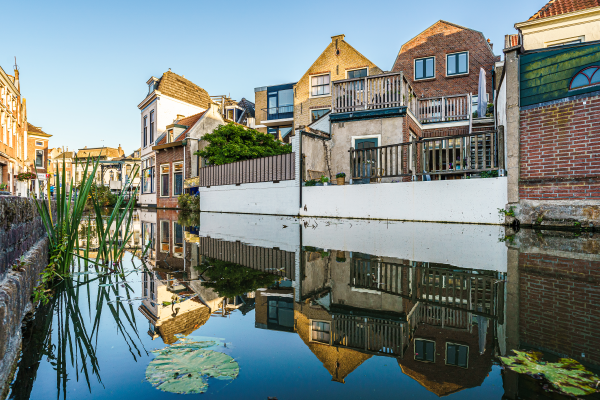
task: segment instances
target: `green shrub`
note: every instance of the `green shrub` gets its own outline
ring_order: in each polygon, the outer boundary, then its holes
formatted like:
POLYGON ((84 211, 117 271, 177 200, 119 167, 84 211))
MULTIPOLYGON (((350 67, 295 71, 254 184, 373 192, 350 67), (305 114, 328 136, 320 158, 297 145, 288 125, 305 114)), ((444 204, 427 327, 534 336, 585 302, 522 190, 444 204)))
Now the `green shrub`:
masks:
POLYGON ((316 186, 317 181, 313 179, 314 180, 309 180, 305 182, 305 186, 316 186))
POLYGON ((199 195, 193 195, 186 193, 178 196, 178 203, 179 207, 183 210, 190 211, 199 211, 200 207, 200 200, 199 195))

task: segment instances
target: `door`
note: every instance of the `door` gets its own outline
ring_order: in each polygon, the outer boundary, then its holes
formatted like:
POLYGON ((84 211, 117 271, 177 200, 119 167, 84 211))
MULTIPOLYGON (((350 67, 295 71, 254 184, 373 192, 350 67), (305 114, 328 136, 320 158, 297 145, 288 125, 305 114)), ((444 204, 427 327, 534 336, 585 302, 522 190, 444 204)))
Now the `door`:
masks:
POLYGON ((355 176, 361 178, 370 178, 376 176, 377 166, 377 150, 374 149, 378 146, 378 138, 367 138, 363 139, 355 139, 355 149, 360 151, 356 151, 356 162, 357 170, 355 176))

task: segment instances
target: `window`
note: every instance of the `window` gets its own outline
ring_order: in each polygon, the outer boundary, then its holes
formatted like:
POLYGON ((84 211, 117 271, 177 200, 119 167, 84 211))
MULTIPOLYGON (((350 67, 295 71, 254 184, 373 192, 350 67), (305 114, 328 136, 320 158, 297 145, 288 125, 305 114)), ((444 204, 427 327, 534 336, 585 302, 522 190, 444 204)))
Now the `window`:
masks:
POLYGON ((363 69, 359 69, 348 71, 347 72, 347 78, 350 79, 356 78, 365 77, 367 76, 368 70, 367 68, 361 68, 363 69))
POLYGON ((174 138, 173 137, 173 130, 168 130, 167 135, 167 143, 172 143, 174 138))
POLYGON ((446 364, 453 365, 465 368, 469 367, 468 366, 468 361, 469 347, 462 345, 446 343, 446 364))
POLYGON ((293 112, 293 89, 288 89, 284 90, 280 90, 278 93, 278 101, 279 113, 284 113, 293 112))
POLYGON ((270 127, 268 128, 267 129, 267 133, 272 135, 277 139, 281 140, 287 136, 292 130, 292 127, 270 127))
POLYGON ((435 342, 427 340, 419 339, 414 339, 414 356, 415 360, 422 361, 431 362, 435 362, 435 342))
POLYGON ((150 112, 150 143, 153 143, 154 141, 154 110, 150 112))
MULTIPOLYGON (((148 167, 142 171, 143 184, 142 187, 142 193, 146 194, 149 193, 154 193, 154 167, 148 167)), ((146 162, 147 166, 150 163, 146 162)))
POLYGON ((311 77, 311 96, 315 96, 330 95, 330 77, 328 73, 324 75, 314 76, 311 77))
POLYGON ((147 116, 144 116, 143 119, 143 143, 144 147, 147 147, 148 142, 147 141, 148 137, 147 136, 147 116))
POLYGON ((36 140, 35 145, 38 146, 42 147, 44 146, 43 142, 37 141, 36 140))
POLYGON ((177 164, 173 164, 173 195, 178 195, 182 194, 183 190, 183 163, 179 163, 177 164))
POLYGON ((170 237, 169 232, 169 221, 165 220, 162 220, 160 226, 161 230, 160 239, 160 248, 161 252, 169 252, 170 237))
POLYGON ((435 61, 435 57, 427 57, 429 58, 415 59, 415 80, 422 79, 435 78, 435 66, 434 68, 435 61))
POLYGON ((168 164, 166 165, 161 165, 160 170, 161 177, 161 181, 160 196, 163 197, 168 197, 169 195, 169 174, 170 168, 168 164))
POLYGON ((175 222, 173 222, 174 234, 174 248, 173 250, 174 256, 178 257, 182 257, 183 255, 183 251, 184 233, 183 226, 175 222))
POLYGON ((595 85, 600 84, 600 66, 592 66, 584 69, 575 75, 570 84, 570 89, 578 89, 583 87, 595 85))
POLYGON ((455 75, 464 74, 468 73, 468 52, 460 52, 462 53, 448 54, 447 57, 447 76, 455 75))
POLYGON ((314 341, 322 343, 330 344, 330 323, 321 321, 311 321, 311 341, 314 341))
POLYGON ((35 165, 37 167, 44 167, 44 163, 43 150, 36 150, 36 154, 35 165))
POLYGON ((312 110, 311 113, 311 122, 313 122, 320 118, 324 115, 328 113, 331 110, 327 109, 321 109, 317 110, 312 110))

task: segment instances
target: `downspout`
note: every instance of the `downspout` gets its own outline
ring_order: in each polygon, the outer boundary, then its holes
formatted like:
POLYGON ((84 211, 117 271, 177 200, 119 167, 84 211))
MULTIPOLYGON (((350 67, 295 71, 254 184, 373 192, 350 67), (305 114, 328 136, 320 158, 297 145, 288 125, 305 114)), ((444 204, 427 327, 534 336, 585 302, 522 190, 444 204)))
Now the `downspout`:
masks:
POLYGON ((302 193, 303 173, 303 163, 302 142, 302 130, 299 130, 299 211, 301 211, 302 207, 302 193))

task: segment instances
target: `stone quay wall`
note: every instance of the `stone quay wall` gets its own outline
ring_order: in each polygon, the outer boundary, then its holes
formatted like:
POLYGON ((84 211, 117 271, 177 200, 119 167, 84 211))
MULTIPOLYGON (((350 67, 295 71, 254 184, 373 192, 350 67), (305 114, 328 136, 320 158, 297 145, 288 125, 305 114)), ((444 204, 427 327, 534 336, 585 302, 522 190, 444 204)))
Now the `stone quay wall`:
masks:
POLYGON ((41 271, 47 266, 49 243, 44 227, 40 218, 33 199, 13 196, 0 196, 0 399, 5 394, 19 354, 22 339, 21 334, 22 321, 26 314, 33 309, 31 298, 34 289, 37 285, 41 271))

